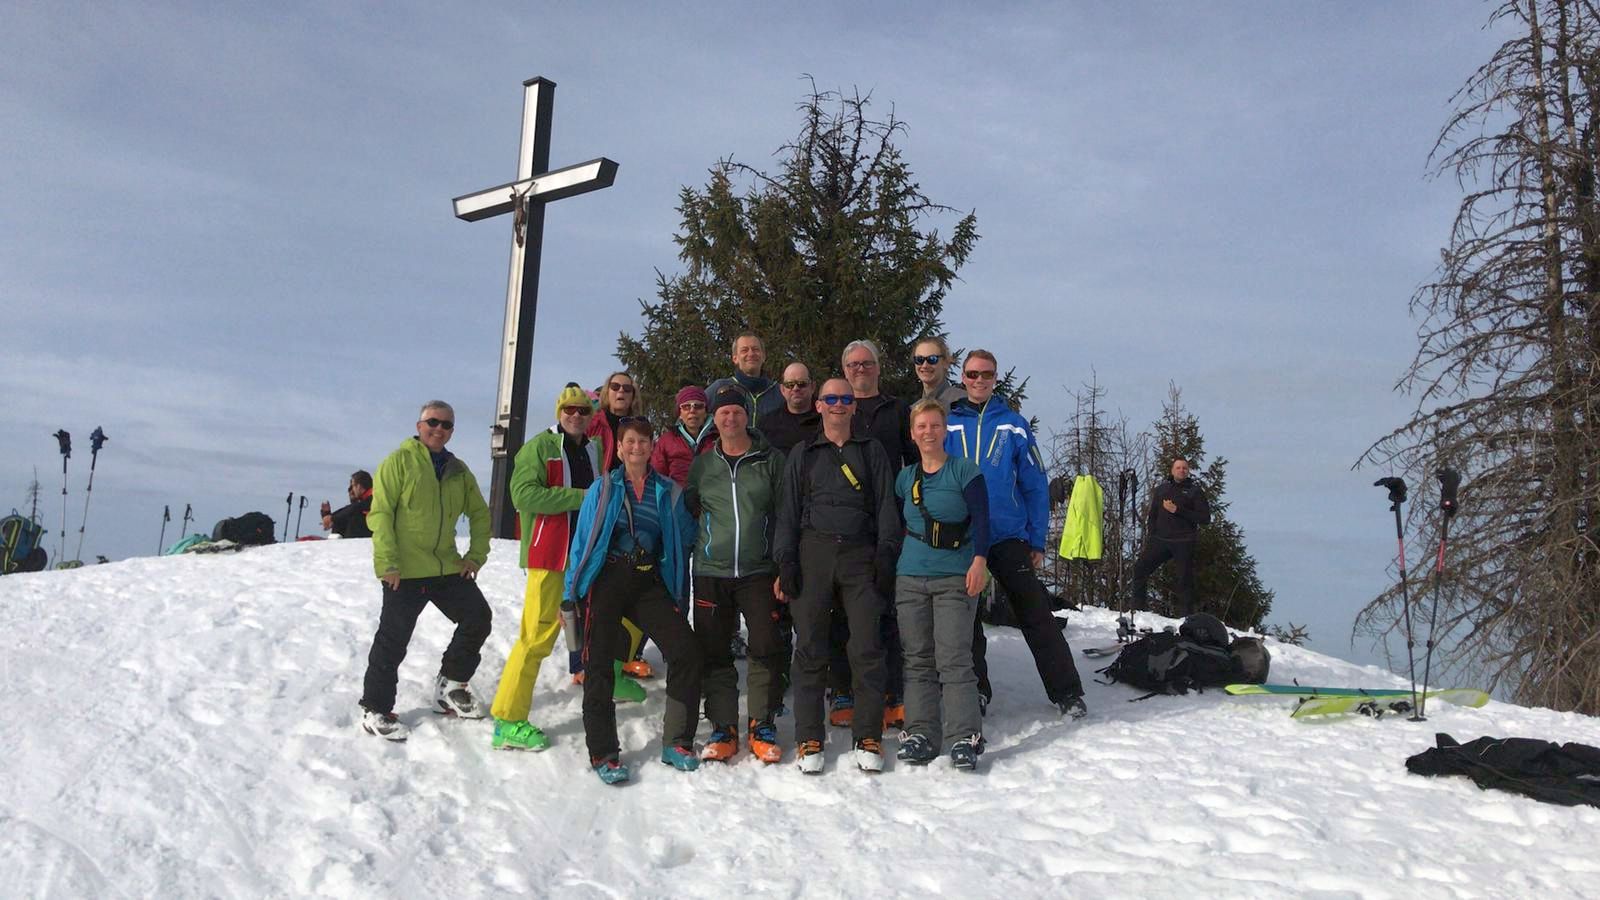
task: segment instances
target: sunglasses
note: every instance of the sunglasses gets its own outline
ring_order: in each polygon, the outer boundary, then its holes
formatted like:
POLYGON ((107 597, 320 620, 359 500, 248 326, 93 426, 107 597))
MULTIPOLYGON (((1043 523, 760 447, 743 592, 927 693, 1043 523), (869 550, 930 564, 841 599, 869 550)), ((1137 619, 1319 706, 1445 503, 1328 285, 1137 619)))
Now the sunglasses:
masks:
POLYGON ((443 420, 436 418, 429 418, 422 420, 422 423, 432 428, 441 428, 448 431, 453 429, 454 422, 450 420, 443 420))
POLYGON ((688 401, 679 405, 679 410, 696 411, 704 411, 707 407, 707 403, 699 401, 688 401))
POLYGON ((829 406, 840 405, 849 406, 853 404, 855 397, 849 394, 843 395, 828 394, 819 398, 822 402, 829 406))
POLYGON ((976 381, 989 380, 994 380, 998 374, 993 370, 982 371, 978 370, 966 370, 964 374, 967 379, 976 381))
POLYGON ((633 384, 610 383, 608 386, 611 392, 616 393, 632 393, 635 389, 633 384))
POLYGON ((846 362, 845 368, 853 370, 862 370, 874 368, 878 365, 876 361, 870 360, 846 362))
POLYGON ((803 380, 792 380, 782 382, 781 387, 792 390, 809 387, 811 382, 803 380))
POLYGON ((912 357, 914 364, 919 366, 924 365, 936 365, 941 361, 942 356, 938 354, 924 356, 920 355, 915 355, 912 357))
POLYGON ((576 405, 572 406, 566 406, 562 407, 561 412, 567 415, 587 416, 592 415, 594 410, 591 406, 583 405, 576 405))

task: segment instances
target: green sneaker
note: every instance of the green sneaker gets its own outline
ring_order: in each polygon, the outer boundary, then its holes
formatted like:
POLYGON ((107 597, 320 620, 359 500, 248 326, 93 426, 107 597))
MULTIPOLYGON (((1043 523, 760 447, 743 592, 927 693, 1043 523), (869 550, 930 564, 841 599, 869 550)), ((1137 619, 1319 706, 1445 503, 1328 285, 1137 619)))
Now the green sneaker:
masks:
POLYGON ((614 702, 624 702, 643 703, 646 698, 646 693, 643 687, 635 680, 623 674, 621 661, 615 661, 614 666, 614 683, 613 698, 614 702))
POLYGON ((492 744, 494 749, 515 749, 537 751, 545 750, 549 745, 548 739, 540 729, 525 721, 510 721, 496 718, 492 744))

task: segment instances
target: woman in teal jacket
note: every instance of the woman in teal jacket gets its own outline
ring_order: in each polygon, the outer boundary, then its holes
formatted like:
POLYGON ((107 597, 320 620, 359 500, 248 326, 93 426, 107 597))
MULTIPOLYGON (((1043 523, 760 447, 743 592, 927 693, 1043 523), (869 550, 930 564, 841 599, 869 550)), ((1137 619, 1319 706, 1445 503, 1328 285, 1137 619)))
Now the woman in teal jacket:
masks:
POLYGON ((592 766, 601 779, 610 785, 628 780, 629 769, 621 763, 613 699, 613 672, 609 665, 588 665, 589 657, 608 661, 626 651, 628 636, 621 622, 625 616, 649 632, 660 648, 668 666, 662 762, 687 772, 697 768, 699 760, 693 748, 702 679, 702 653, 677 603, 687 596, 688 553, 694 527, 684 505, 680 487, 650 469, 653 433, 647 420, 632 418, 621 420, 616 433, 619 466, 589 487, 582 503, 565 578, 565 596, 574 600, 587 596, 584 651, 587 673, 584 684, 583 720, 592 766))

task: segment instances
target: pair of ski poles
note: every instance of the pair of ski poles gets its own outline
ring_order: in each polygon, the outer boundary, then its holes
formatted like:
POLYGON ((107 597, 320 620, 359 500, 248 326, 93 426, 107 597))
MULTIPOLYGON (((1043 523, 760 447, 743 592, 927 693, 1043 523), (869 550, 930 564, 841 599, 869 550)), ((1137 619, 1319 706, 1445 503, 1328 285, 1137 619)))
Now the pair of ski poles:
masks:
POLYGON ((1415 670, 1414 649, 1415 641, 1411 615, 1401 507, 1407 500, 1407 485, 1398 476, 1378 479, 1373 485, 1387 489, 1396 526, 1400 585, 1402 590, 1403 614, 1408 656, 1408 672, 1411 682, 1413 712, 1409 720, 1416 722, 1425 721, 1426 690, 1431 676, 1431 658, 1436 645, 1435 634, 1440 590, 1444 572, 1444 563, 1450 522, 1457 511, 1457 496, 1461 475, 1455 470, 1446 466, 1434 474, 1440 484, 1441 530, 1435 569, 1434 588, 1429 620, 1429 631, 1425 646, 1425 662, 1423 679, 1424 693, 1419 695, 1415 670))

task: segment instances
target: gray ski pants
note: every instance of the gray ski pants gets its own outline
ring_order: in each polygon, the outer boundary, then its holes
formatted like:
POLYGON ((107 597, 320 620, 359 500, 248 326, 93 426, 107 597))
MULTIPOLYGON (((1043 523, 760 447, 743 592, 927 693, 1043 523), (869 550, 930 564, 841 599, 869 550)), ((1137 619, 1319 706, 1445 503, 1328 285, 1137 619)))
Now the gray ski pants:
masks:
POLYGON ((981 733, 981 718, 977 680, 973 665, 972 636, 979 598, 967 596, 964 576, 929 577, 902 575, 896 577, 896 604, 905 663, 906 732, 941 741, 945 751, 954 741, 981 733))

